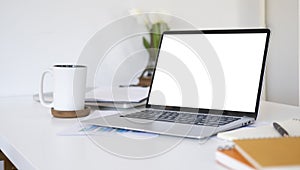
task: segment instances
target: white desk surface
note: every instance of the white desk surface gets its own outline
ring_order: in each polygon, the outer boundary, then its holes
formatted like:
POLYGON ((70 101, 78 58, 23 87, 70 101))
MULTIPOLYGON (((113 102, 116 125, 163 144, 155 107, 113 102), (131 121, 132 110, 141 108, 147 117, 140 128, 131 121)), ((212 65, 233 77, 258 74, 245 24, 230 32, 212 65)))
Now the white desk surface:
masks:
MULTIPOLYGON (((12 97, 0 98, 0 148, 15 165, 20 169, 29 169, 56 170, 61 169, 65 170, 70 169, 74 170, 79 169, 175 169, 225 169, 215 162, 215 152, 218 146, 224 146, 227 142, 214 137, 200 144, 198 140, 188 139, 178 140, 178 138, 172 137, 162 136, 147 143, 143 143, 136 141, 128 143, 119 135, 98 136, 97 139, 106 143, 102 146, 114 147, 115 148, 105 150, 98 146, 88 136, 58 136, 57 133, 69 127, 78 122, 78 119, 59 119, 51 117, 50 110, 33 101, 31 96, 23 96, 19 97, 12 97), (119 157, 118 153, 126 154, 141 155, 144 153, 151 153, 151 151, 173 142, 177 140, 177 144, 167 148, 158 155, 142 159, 119 157), (116 154, 111 153, 106 150, 116 152, 116 154)), ((261 107, 258 121, 284 120, 293 117, 300 117, 300 108, 286 105, 267 102, 261 102, 261 107)))

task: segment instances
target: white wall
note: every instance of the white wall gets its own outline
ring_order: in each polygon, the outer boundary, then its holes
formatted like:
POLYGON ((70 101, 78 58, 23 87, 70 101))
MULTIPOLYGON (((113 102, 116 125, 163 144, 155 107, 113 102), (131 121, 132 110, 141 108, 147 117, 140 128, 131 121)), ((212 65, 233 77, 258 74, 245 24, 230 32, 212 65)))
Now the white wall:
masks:
POLYGON ((266 0, 266 21, 267 25, 271 30, 271 34, 269 51, 267 67, 267 84, 266 88, 267 100, 294 105, 298 105, 299 95, 299 75, 298 71, 299 67, 298 57, 299 57, 298 51, 299 41, 299 11, 298 0, 266 0))
MULTIPOLYGON (((167 11, 171 14, 182 18, 200 28, 229 27, 253 27, 262 26, 264 22, 263 16, 264 3, 260 0, 229 0, 225 1, 213 0, 192 0, 188 1, 176 0, 166 0, 162 1, 158 0, 145 1, 137 0, 112 0, 108 1, 94 0, 25 0, 11 0, 9 1, 0 1, 0 64, 1 62, 0 73, 1 82, 0 87, 0 96, 6 96, 22 94, 32 94, 37 92, 40 76, 42 71, 55 63, 64 62, 76 62, 88 40, 99 30, 112 21, 124 16, 128 15, 128 9, 134 8, 138 8, 145 11, 162 10, 167 11)), ((139 64, 137 59, 133 65, 139 64)), ((111 76, 108 72, 107 77, 111 76)))

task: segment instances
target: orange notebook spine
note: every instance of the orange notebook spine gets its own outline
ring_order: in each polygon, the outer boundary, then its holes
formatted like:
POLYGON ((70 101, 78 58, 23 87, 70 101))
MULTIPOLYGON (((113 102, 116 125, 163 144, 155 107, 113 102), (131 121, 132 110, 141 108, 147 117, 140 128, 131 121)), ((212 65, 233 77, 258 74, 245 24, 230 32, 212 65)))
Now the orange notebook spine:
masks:
POLYGON ((216 153, 216 161, 220 164, 228 168, 228 169, 237 170, 255 170, 255 167, 242 156, 236 149, 237 148, 232 147, 228 148, 226 147, 224 148, 219 148, 216 153))

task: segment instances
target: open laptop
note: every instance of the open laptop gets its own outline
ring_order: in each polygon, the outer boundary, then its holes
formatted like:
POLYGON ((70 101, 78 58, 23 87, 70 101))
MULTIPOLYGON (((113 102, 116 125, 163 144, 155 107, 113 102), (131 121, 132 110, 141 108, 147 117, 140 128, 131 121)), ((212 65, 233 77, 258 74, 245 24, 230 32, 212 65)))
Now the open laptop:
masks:
POLYGON ((138 110, 133 110, 109 116, 82 121, 84 123, 111 127, 128 129, 189 138, 204 138, 214 135, 219 132, 237 128, 251 124, 254 122, 258 114, 267 52, 270 33, 270 29, 236 29, 232 30, 208 30, 168 31, 163 33, 160 44, 156 65, 145 108, 138 110))

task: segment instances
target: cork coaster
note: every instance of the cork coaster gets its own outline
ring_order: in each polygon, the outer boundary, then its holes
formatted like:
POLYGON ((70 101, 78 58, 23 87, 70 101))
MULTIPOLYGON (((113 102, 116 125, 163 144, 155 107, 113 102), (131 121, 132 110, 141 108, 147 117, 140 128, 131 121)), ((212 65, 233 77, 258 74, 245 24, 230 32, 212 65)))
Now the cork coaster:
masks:
POLYGON ((54 110, 54 108, 51 108, 51 112, 54 117, 59 118, 72 118, 83 117, 89 115, 90 111, 90 107, 85 107, 85 109, 84 110, 70 111, 62 111, 54 110))

